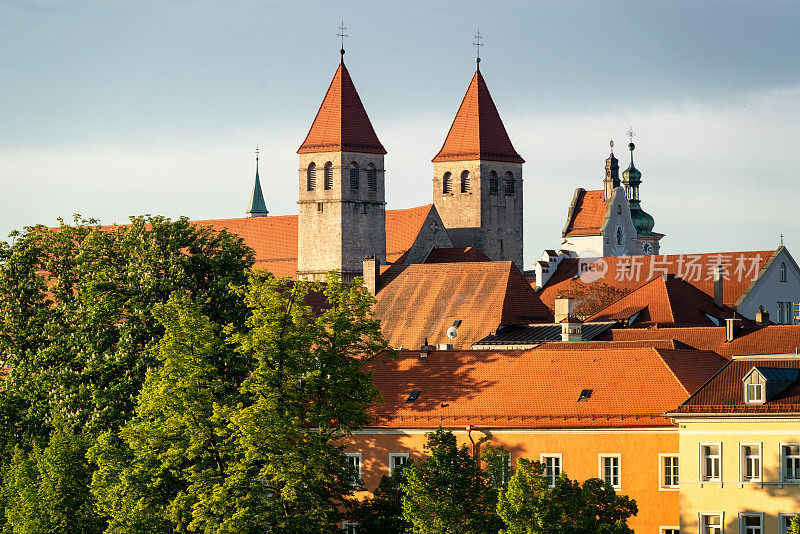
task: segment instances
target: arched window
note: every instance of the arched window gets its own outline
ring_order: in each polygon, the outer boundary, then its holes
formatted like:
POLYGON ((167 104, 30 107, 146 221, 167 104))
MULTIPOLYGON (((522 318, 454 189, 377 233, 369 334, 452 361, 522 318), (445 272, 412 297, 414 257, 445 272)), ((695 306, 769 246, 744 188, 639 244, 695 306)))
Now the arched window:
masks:
POLYGON ((324 189, 329 190, 333 188, 333 175, 332 164, 331 162, 327 162, 324 167, 324 189))
POLYGON ((452 190, 452 178, 450 172, 446 172, 443 177, 442 182, 443 186, 442 190, 443 194, 450 194, 452 190))
POLYGON ((461 174, 461 192, 464 193, 468 192, 470 190, 469 173, 468 171, 463 171, 461 174))
POLYGON ((619 227, 617 227, 616 234, 617 245, 621 245, 623 244, 623 240, 622 229, 619 227))
POLYGON ((515 181, 513 173, 512 174, 510 171, 505 173, 504 178, 504 184, 505 194, 512 197, 515 193, 515 181))
POLYGON ((359 190, 359 171, 358 166, 356 162, 351 162, 349 169, 350 185, 350 190, 359 190))
POLYGON ((316 167, 315 163, 311 162, 307 168, 307 190, 311 191, 315 190, 316 186, 316 167))
POLYGON ((377 179, 376 172, 374 164, 370 163, 367 166, 367 182, 368 190, 373 191, 377 191, 377 179))
POLYGON ((494 195, 498 194, 498 176, 495 171, 491 171, 489 179, 489 193, 494 195))
POLYGON ((780 279, 781 282, 786 282, 787 280, 787 268, 785 262, 782 262, 779 269, 780 279))

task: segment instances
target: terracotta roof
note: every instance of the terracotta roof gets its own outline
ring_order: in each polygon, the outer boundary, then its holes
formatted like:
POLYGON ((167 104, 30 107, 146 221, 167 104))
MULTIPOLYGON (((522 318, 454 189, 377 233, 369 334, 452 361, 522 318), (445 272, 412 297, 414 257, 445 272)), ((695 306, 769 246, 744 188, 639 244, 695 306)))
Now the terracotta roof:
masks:
POLYGON ((611 341, 641 341, 663 339, 674 340, 686 347, 702 350, 711 350, 728 359, 734 356, 781 354, 795 353, 800 346, 800 325, 771 325, 766 327, 755 329, 746 329, 739 333, 731 343, 726 342, 725 327, 645 328, 647 329, 631 328, 609 330, 604 337, 611 341))
POLYGON ((595 341, 565 342, 559 341, 543 343, 533 349, 561 350, 565 349, 578 350, 595 350, 618 349, 643 348, 647 347, 651 348, 670 349, 675 349, 679 348, 673 340, 668 339, 662 340, 626 341, 595 341))
POLYGON ((697 254, 607 257, 602 258, 607 267, 606 276, 587 284, 582 282, 579 277, 579 259, 567 258, 561 261, 556 269, 539 293, 542 301, 552 309, 554 300, 561 292, 587 288, 604 283, 618 289, 636 289, 660 274, 669 273, 681 278, 712 297, 714 293, 713 272, 714 265, 721 263, 729 265, 726 272, 728 278, 723 282, 723 301, 726 306, 734 306, 758 277, 761 269, 776 252, 775 250, 761 251, 728 252, 697 254))
POLYGON ((374 380, 385 402, 373 407, 374 426, 412 428, 455 427, 470 424, 480 427, 571 428, 673 426, 662 414, 677 406, 725 363, 714 353, 637 348, 605 350, 556 350, 540 349, 524 351, 432 351, 422 360, 419 351, 402 351, 397 360, 379 358, 369 364, 374 380), (587 401, 577 402, 583 389, 593 390, 587 401), (420 392, 416 402, 406 402, 413 389, 420 392))
POLYGON ((378 139, 346 67, 342 63, 338 67, 310 129, 303 143, 297 153, 309 153, 331 151, 386 154, 386 151, 378 139))
POLYGON ((588 191, 580 189, 578 193, 573 210, 571 219, 568 223, 563 233, 563 237, 578 236, 599 235, 606 217, 607 205, 604 198, 604 190, 594 190, 588 191))
POLYGON ((455 348, 469 348, 476 341, 494 331, 502 324, 524 324, 536 321, 552 321, 552 315, 538 298, 513 262, 482 262, 419 264, 409 265, 393 274, 393 278, 378 290, 375 316, 381 321, 383 333, 393 347, 419 348, 427 339, 429 344, 452 343, 455 348), (461 320, 456 341, 450 341, 446 336, 446 330, 457 320, 461 320))
POLYGON ((770 360, 760 359, 749 360, 745 359, 732 360, 698 391, 672 413, 784 413, 789 412, 796 413, 800 412, 800 381, 795 381, 774 397, 763 404, 744 404, 742 380, 753 367, 800 369, 800 358, 770 360))
POLYGON ((424 263, 447 263, 470 262, 487 262, 492 260, 476 247, 462 247, 458 248, 433 248, 424 263))
MULTIPOLYGON (((600 321, 623 320, 637 314, 631 326, 641 327, 655 324, 663 325, 720 326, 727 319, 738 315, 730 308, 718 308, 712 297, 687 282, 670 275, 662 275, 657 277, 588 318, 587 321, 600 321), (719 321, 715 323, 708 316, 715 317, 719 321)), ((743 319, 743 323, 754 324, 748 319, 743 319)))
POLYGON ((433 204, 406 209, 386 211, 386 259, 388 263, 397 262, 401 256, 410 250, 419 234, 426 219, 433 208, 433 204))
POLYGON ((515 151, 481 73, 478 69, 472 79, 442 147, 432 161, 437 162, 443 161, 484 160, 523 163, 523 158, 515 151))

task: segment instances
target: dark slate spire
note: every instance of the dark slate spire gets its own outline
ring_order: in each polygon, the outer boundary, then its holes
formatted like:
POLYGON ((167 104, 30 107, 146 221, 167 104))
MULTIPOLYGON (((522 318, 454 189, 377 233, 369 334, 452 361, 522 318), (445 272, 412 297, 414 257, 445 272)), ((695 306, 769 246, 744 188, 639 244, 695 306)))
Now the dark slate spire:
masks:
POLYGON ((258 148, 256 148, 256 167, 255 182, 250 204, 248 211, 246 212, 249 217, 260 217, 267 216, 269 212, 266 207, 260 183, 258 168, 258 148))
POLYGON ((608 201, 613 195, 613 191, 618 187, 620 187, 619 170, 619 163, 613 152, 614 143, 612 139, 610 142, 611 151, 610 155, 606 160, 604 186, 604 200, 608 201))

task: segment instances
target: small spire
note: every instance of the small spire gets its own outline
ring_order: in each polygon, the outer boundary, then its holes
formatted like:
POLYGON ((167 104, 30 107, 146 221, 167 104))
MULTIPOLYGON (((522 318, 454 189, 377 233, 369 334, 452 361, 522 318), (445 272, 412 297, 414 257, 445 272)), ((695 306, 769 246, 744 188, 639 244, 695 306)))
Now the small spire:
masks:
POLYGON ((613 153, 614 143, 613 139, 610 140, 611 156, 613 156, 613 153))
POLYGON ((343 65, 343 58, 345 53, 344 44, 344 39, 349 36, 345 32, 347 29, 342 19, 339 29, 339 33, 336 35, 341 38, 340 59, 340 65, 343 65))
POLYGON ((484 46, 484 43, 480 43, 483 38, 478 28, 476 35, 474 37, 475 40, 472 45, 476 47, 476 70, 479 70, 479 65, 481 60, 480 57, 480 47, 484 46))
POLYGON ((629 128, 626 134, 629 138, 630 141, 628 147, 631 153, 631 165, 633 165, 633 152, 635 148, 635 144, 633 143, 633 139, 636 135, 632 128, 632 127, 629 126, 629 128))
POLYGON ((246 214, 251 217, 258 217, 267 216, 269 212, 266 207, 260 183, 258 164, 259 160, 259 149, 257 145, 255 150, 256 162, 256 168, 254 190, 251 199, 250 206, 246 214))
POLYGON ((784 236, 781 232, 780 237, 780 245, 783 246, 784 246, 784 236))

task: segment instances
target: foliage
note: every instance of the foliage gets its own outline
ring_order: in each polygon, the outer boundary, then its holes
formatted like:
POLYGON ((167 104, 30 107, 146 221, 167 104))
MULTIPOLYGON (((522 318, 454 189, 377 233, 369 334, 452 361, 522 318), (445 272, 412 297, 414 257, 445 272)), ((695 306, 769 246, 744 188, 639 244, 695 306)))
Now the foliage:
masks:
POLYGON ((627 519, 638 512, 635 501, 626 496, 618 496, 610 485, 596 478, 586 480, 582 486, 576 481, 571 480, 563 473, 556 481, 554 487, 549 489, 544 473, 544 467, 541 463, 520 458, 515 472, 508 483, 508 489, 499 493, 497 509, 498 513, 508 526, 504 534, 633 534, 632 530, 627 526, 627 519))
POLYGON ((792 517, 790 525, 787 531, 787 534, 800 534, 800 514, 798 514, 792 517))
POLYGON ((497 494, 493 489, 489 478, 479 465, 466 446, 459 446, 453 433, 440 428, 429 434, 425 447, 431 457, 416 462, 404 470, 407 480, 403 485, 403 517, 412 524, 413 533, 423 534, 472 532, 470 533, 496 533, 503 525, 495 513, 497 494))
POLYGON ((403 518, 402 486, 407 482, 405 471, 413 464, 413 460, 409 460, 405 465, 394 468, 391 474, 382 476, 381 480, 372 497, 356 504, 353 511, 351 520, 358 524, 358 532, 382 534, 402 534, 411 528, 411 524, 403 518))
POLYGON ((632 290, 625 288, 619 288, 608 284, 604 282, 596 282, 587 284, 579 280, 575 280, 571 283, 570 288, 559 292, 558 297, 570 298, 574 299, 573 313, 579 319, 584 320, 618 300, 629 294, 632 290))

